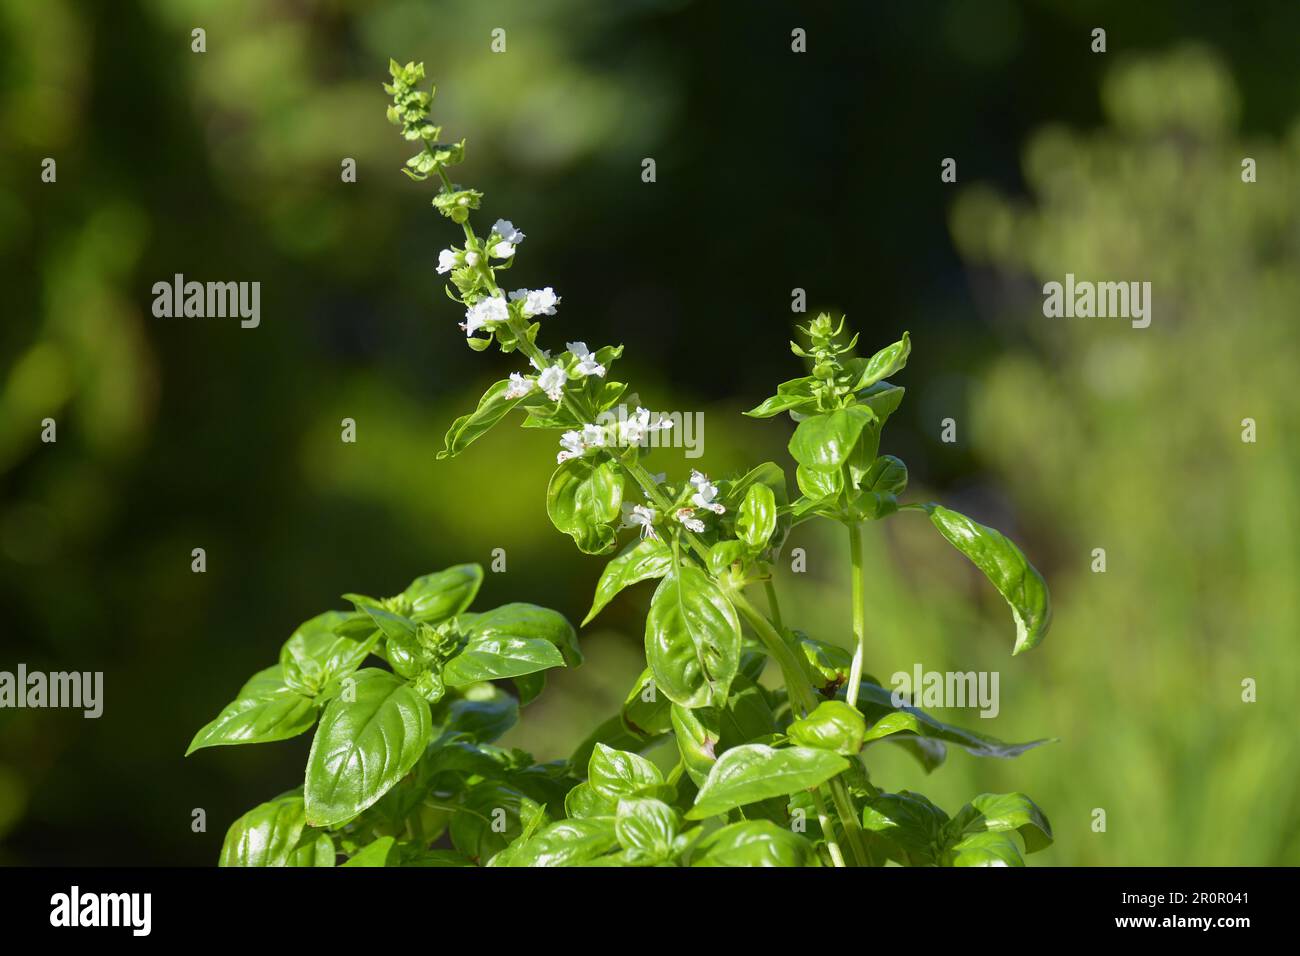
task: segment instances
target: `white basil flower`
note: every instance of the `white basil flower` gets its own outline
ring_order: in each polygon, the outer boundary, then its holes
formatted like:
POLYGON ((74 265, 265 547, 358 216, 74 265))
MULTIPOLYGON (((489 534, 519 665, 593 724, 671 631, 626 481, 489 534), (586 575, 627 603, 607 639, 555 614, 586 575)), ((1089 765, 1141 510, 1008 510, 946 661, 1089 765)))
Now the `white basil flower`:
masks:
POLYGON ((633 415, 620 422, 620 440, 623 445, 636 445, 641 443, 648 433, 672 428, 672 421, 657 414, 652 418, 651 414, 647 409, 638 407, 633 415))
POLYGON ((514 372, 509 375, 509 383, 504 395, 505 400, 511 400, 521 398, 530 393, 537 386, 537 381, 530 377, 526 377, 520 373, 514 372))
POLYGON ((722 504, 714 501, 719 489, 715 487, 704 474, 698 471, 693 471, 690 478, 691 485, 695 487, 696 493, 692 495, 691 501, 697 507, 708 509, 719 515, 724 513, 726 509, 722 504))
POLYGON ((595 375, 599 377, 604 377, 606 373, 606 368, 597 362, 595 355, 591 353, 584 342, 571 342, 566 344, 566 348, 579 360, 575 370, 581 376, 595 375))
POLYGON ((586 450, 582 440, 582 433, 577 431, 568 431, 561 436, 560 441, 563 450, 557 454, 557 464, 561 464, 570 459, 581 457, 586 450))
POLYGON ((524 239, 525 235, 509 221, 498 219, 493 227, 492 232, 498 237, 498 241, 489 245, 489 254, 498 258, 508 258, 514 255, 516 245, 524 239))
POLYGON ((508 307, 505 300, 498 296, 490 296, 479 301, 470 307, 466 313, 466 321, 460 325, 468 337, 473 335, 480 328, 489 328, 494 324, 507 321, 509 317, 508 307))
POLYGON ((458 266, 462 261, 459 253, 452 249, 444 249, 439 252, 437 271, 440 274, 445 274, 458 266))
POLYGON ((694 516, 694 509, 690 508, 680 508, 675 513, 674 517, 688 530, 696 533, 700 533, 704 531, 705 527, 702 521, 694 516))
POLYGON ((465 252, 464 257, 466 266, 473 267, 478 264, 480 258, 478 253, 472 250, 465 252))
POLYGON ((537 383, 552 401, 560 401, 563 394, 563 389, 567 381, 567 375, 562 365, 557 363, 544 369, 538 377, 537 383))
POLYGON ((624 506, 623 527, 639 527, 642 538, 659 539, 653 527, 657 514, 654 509, 643 505, 624 506))
POLYGON ((508 294, 511 301, 523 300, 522 313, 525 318, 529 318, 539 315, 546 315, 551 316, 556 314, 556 307, 561 300, 554 292, 550 286, 540 290, 519 289, 508 294))

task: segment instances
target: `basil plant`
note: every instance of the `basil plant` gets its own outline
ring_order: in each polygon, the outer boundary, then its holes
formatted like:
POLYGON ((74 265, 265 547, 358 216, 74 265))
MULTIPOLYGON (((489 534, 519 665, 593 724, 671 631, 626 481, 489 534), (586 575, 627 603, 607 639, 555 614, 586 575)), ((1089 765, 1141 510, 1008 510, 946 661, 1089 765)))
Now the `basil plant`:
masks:
POLYGON ((991 581, 1011 608, 1017 654, 1041 642, 1052 616, 1045 582, 1017 546, 1001 534, 937 503, 902 503, 909 473, 900 459, 878 453, 882 429, 904 394, 890 379, 903 371, 911 349, 908 335, 869 357, 854 357, 856 339, 825 314, 808 323, 793 351, 810 366, 747 414, 763 419, 786 413, 797 423, 788 446, 795 482, 781 463, 765 462, 731 478, 653 476, 643 463, 650 436, 672 424, 625 402, 629 387, 613 377, 623 347, 570 342, 556 355, 538 344, 544 321, 561 303, 551 287, 503 290, 500 273, 513 267, 526 235, 507 219, 477 231, 470 221, 485 197, 449 175, 465 156, 465 142, 446 142, 430 118, 423 64, 391 65, 389 118, 418 149, 402 171, 439 188, 431 203, 464 234, 437 257, 471 349, 497 347, 517 365, 449 428, 440 458, 458 455, 513 413, 524 426, 558 433, 557 465, 545 494, 548 518, 581 552, 608 557, 584 625, 626 587, 654 580, 644 631, 646 665, 619 711, 597 726, 569 759, 537 763, 529 754, 495 744, 544 688, 546 670, 582 663, 574 628, 560 613, 525 603, 472 611, 483 570, 466 564, 421 577, 395 597, 345 596, 352 609, 329 611, 306 622, 284 644, 277 664, 255 674, 227 707, 196 735, 190 748, 279 741, 316 728, 302 786, 250 810, 230 827, 220 856, 221 865, 328 866, 742 866, 1016 865, 1052 841, 1050 823, 1023 793, 979 794, 951 815, 917 792, 885 790, 868 772, 872 746, 896 744, 932 771, 952 745, 979 757, 1012 757, 1044 741, 1015 745, 952 726, 898 700, 865 670, 865 618, 861 558, 862 526, 908 512, 929 523, 991 581), (771 570, 792 527, 815 519, 842 524, 852 567, 853 652, 792 627, 782 619, 771 570), (781 679, 774 687, 760 679, 771 662, 781 679))

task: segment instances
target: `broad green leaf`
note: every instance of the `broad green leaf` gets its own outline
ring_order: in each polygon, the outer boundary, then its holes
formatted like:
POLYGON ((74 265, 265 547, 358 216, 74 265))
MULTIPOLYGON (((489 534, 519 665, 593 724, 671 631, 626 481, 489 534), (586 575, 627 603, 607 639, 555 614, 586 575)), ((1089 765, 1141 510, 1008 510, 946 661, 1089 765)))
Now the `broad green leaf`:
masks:
POLYGON ((1020 793, 997 794, 987 793, 976 797, 960 810, 950 823, 950 830, 959 837, 984 832, 1018 831, 1024 841, 1026 853, 1034 853, 1051 845, 1053 838, 1050 824, 1043 812, 1030 798, 1020 793))
POLYGON ((329 833, 316 830, 306 830, 301 837, 298 845, 290 856, 286 866, 300 868, 332 867, 336 865, 337 854, 333 839, 329 833))
POLYGON ((979 832, 967 836, 943 853, 942 865, 956 867, 995 867, 1024 866, 1024 861, 1014 840, 1007 832, 979 832))
POLYGON ((1048 589, 1041 575, 1028 561, 1017 546, 1000 533, 950 509, 932 504, 925 506, 933 524, 948 541, 961 552, 983 573, 1002 595, 1011 608, 1017 632, 1013 655, 1032 648, 1042 640, 1051 624, 1051 608, 1048 589))
POLYGON ((698 845, 700 853, 692 862, 692 866, 711 867, 799 867, 819 865, 814 845, 810 841, 765 819, 735 823, 725 826, 703 838, 698 845))
POLYGON ((899 386, 895 386, 886 381, 881 381, 861 391, 857 395, 858 402, 870 408, 875 414, 882 428, 889 418, 899 407, 905 394, 905 389, 899 386))
POLYGON ((483 781, 461 795, 461 807, 451 820, 450 835, 454 847, 475 862, 484 863, 503 850, 523 831, 523 820, 536 812, 538 805, 520 791, 501 781, 483 781))
POLYGON ((947 815, 922 795, 906 791, 893 794, 887 793, 868 798, 862 812, 863 828, 877 835, 885 842, 890 857, 905 865, 922 866, 938 864, 944 848, 947 815))
POLYGON ((473 601, 483 580, 483 570, 478 564, 461 564, 417 578, 402 593, 411 608, 411 618, 420 623, 436 623, 465 611, 473 601))
POLYGON ((579 666, 583 660, 574 629, 565 616, 556 611, 529 603, 515 602, 476 615, 467 622, 462 618, 464 632, 472 640, 489 637, 511 637, 550 642, 560 653, 565 666, 579 666))
POLYGON ((673 703, 671 707, 671 721, 680 756, 686 771, 697 787, 703 784, 717 759, 717 754, 722 735, 718 710, 714 708, 687 709, 673 703))
POLYGON ((664 577, 672 568, 672 555, 668 547, 662 540, 647 538, 632 543, 606 565, 597 585, 591 608, 582 623, 583 627, 589 622, 623 589, 642 580, 664 577))
POLYGON ((590 865, 599 858, 620 848, 612 820, 605 818, 563 820, 543 828, 527 841, 506 865, 513 867, 550 867, 590 865))
MULTIPOLYGON (((843 471, 839 468, 827 470, 816 469, 800 464, 796 470, 796 483, 802 493, 809 501, 810 508, 823 506, 830 503, 844 490, 845 484, 843 471)), ((801 510, 796 502, 796 513, 801 510)))
POLYGON ((510 384, 508 380, 501 380, 490 386, 480 400, 475 411, 455 419, 445 436, 445 448, 436 455, 439 460, 456 456, 473 442, 486 433, 512 409, 522 401, 523 397, 509 399, 505 397, 510 384))
POLYGON ((901 460, 893 456, 886 455, 876 458, 859 483, 860 489, 878 494, 896 496, 901 495, 907 487, 908 473, 906 466, 901 460))
POLYGON ((383 836, 361 849, 341 865, 345 867, 384 867, 388 865, 390 856, 396 839, 391 836, 383 836))
POLYGON ((806 669, 815 687, 824 695, 832 695, 847 682, 852 667, 852 655, 847 649, 812 638, 799 631, 793 631, 797 644, 797 649, 806 665, 806 669))
POLYGON ((491 857, 486 865, 490 867, 501 867, 510 866, 513 860, 522 850, 537 832, 549 822, 544 806, 537 805, 525 812, 522 818, 522 830, 505 848, 491 857))
POLYGON ((516 677, 555 667, 565 667, 563 658, 556 646, 543 639, 487 635, 472 637, 460 652, 446 663, 442 673, 446 685, 457 687, 488 680, 516 677))
POLYGON ((370 668, 357 672, 352 694, 336 697, 327 705, 308 757, 304 791, 308 822, 314 826, 334 826, 350 819, 374 803, 406 774, 421 756, 431 735, 430 705, 406 682, 386 671, 370 668))
POLYGON ((639 676, 625 699, 621 711, 623 722, 634 735, 643 739, 653 738, 668 733, 671 728, 670 712, 671 702, 666 696, 659 693, 650 669, 646 668, 639 676))
POLYGON ((306 820, 302 795, 296 790, 255 807, 233 822, 225 836, 218 864, 222 867, 282 867, 287 865, 302 835, 306 820))
POLYGON ((901 733, 908 733, 957 745, 972 755, 1005 758, 1015 757, 1033 748, 1053 741, 1049 738, 1018 744, 1008 744, 991 736, 950 725, 921 710, 908 706, 895 707, 890 690, 864 680, 860 687, 858 705, 869 724, 865 739, 868 743, 901 733))
POLYGON ((281 666, 277 665, 257 673, 241 691, 241 695, 223 709, 219 715, 197 732, 186 751, 187 755, 205 747, 280 741, 305 732, 316 722, 317 708, 314 700, 284 685, 281 666))
POLYGON ((317 616, 299 626, 282 647, 280 654, 280 661, 285 685, 303 695, 316 696, 332 681, 356 671, 369 653, 374 642, 360 643, 349 638, 336 635, 335 630, 353 617, 352 613, 332 611, 317 616))
POLYGON ((792 722, 786 731, 792 743, 835 752, 844 755, 858 754, 863 745, 866 727, 862 715, 844 701, 832 700, 822 702, 808 715, 792 722))
POLYGON ((773 491, 766 485, 760 482, 755 482, 749 488, 738 510, 736 521, 736 534, 752 550, 756 552, 766 547, 777 526, 777 504, 773 491))
POLYGON ((603 744, 597 744, 592 754, 588 768, 588 782, 598 795, 616 799, 639 796, 662 797, 671 793, 671 789, 664 781, 662 775, 656 766, 644 757, 631 752, 615 750, 603 744))
POLYGON ((616 465, 610 460, 598 461, 584 457, 568 460, 559 466, 552 475, 547 492, 547 513, 557 529, 572 536, 579 549, 587 553, 598 554, 609 550, 615 543, 614 521, 620 517, 624 482, 616 465))
POLYGON ((618 798, 598 792, 589 782, 584 781, 573 787, 565 797, 564 803, 565 815, 573 819, 580 819, 600 817, 611 817, 616 813, 618 798))
POLYGON ((808 417, 799 423, 789 443, 790 454, 804 468, 823 472, 838 469, 846 463, 864 428, 875 419, 874 413, 866 406, 856 405, 808 417))
POLYGON ((699 566, 684 564, 668 574, 656 589, 646 621, 645 642, 647 662, 654 673, 658 689, 672 701, 687 707, 707 706, 724 701, 738 668, 742 638, 739 620, 734 609, 717 584, 699 566))
POLYGON ((697 796, 695 804, 686 815, 688 819, 698 820, 726 812, 740 806, 814 787, 849 768, 849 762, 844 758, 828 751, 802 747, 792 747, 778 750, 762 744, 747 744, 727 750, 714 765, 697 796))
POLYGON ((902 338, 897 342, 881 350, 868 359, 856 359, 846 363, 846 367, 855 378, 851 385, 852 391, 858 391, 869 387, 901 370, 905 366, 911 350, 910 333, 904 332, 902 338))
POLYGON ((394 671, 402 677, 415 678, 435 663, 435 657, 431 649, 425 646, 418 638, 418 625, 410 619, 382 608, 365 605, 362 609, 379 629, 385 640, 385 654, 394 671))
POLYGON ((445 704, 448 717, 444 728, 445 732, 463 733, 479 743, 490 743, 498 739, 518 722, 519 708, 517 700, 510 694, 489 683, 485 682, 458 689, 462 697, 445 704))
POLYGON ((619 800, 616 813, 615 828, 616 837, 623 848, 630 851, 639 851, 650 861, 660 861, 669 857, 679 828, 678 816, 672 807, 660 800, 651 798, 625 798, 619 800))
POLYGON ((743 413, 747 416, 758 418, 772 417, 784 411, 797 410, 808 410, 815 406, 815 399, 812 393, 812 387, 816 381, 812 376, 806 376, 780 384, 776 395, 769 398, 753 409, 743 413))

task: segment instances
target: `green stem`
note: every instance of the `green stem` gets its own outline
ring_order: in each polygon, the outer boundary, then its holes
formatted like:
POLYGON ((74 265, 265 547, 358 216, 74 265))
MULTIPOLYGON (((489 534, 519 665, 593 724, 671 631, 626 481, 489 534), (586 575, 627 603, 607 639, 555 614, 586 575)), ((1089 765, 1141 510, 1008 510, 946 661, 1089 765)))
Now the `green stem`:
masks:
POLYGON ((846 865, 842 851, 834 837, 834 831, 820 790, 814 788, 813 797, 819 823, 834 867, 843 869, 846 865))
MULTIPOLYGON (((728 591, 729 599, 758 635, 770 654, 776 659, 781 670, 793 709, 807 713, 814 709, 817 703, 816 694, 795 653, 767 619, 738 591, 728 591)), ((848 791, 842 779, 834 777, 826 784, 847 837, 850 849, 858 866, 869 866, 869 859, 862 839, 862 831, 848 791)), ((827 833, 828 840, 834 837, 827 833)))
POLYGON ((773 580, 770 577, 764 580, 764 586, 768 601, 771 619, 778 631, 783 630, 782 620, 777 596, 773 580))
POLYGON ((846 691, 846 700, 851 707, 856 707, 860 689, 865 653, 865 603, 863 585, 863 571, 861 533, 861 526, 857 523, 848 524, 851 563, 852 585, 852 606, 853 628, 856 644, 846 691))

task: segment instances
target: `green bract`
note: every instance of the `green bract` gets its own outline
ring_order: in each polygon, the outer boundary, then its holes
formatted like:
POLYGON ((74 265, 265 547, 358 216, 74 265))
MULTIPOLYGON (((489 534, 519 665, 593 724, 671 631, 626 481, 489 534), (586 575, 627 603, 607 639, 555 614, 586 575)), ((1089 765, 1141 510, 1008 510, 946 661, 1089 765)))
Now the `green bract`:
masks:
POLYGON ((761 419, 787 413, 793 422, 787 463, 764 462, 737 476, 654 477, 643 463, 648 435, 667 426, 645 409, 620 407, 629 386, 607 377, 623 348, 572 342, 554 356, 538 344, 544 325, 563 303, 549 285, 504 292, 497 271, 515 266, 525 233, 505 218, 477 230, 470 220, 486 201, 483 192, 452 182, 447 169, 465 159, 465 141, 441 142, 421 64, 391 62, 388 118, 422 148, 401 167, 410 178, 439 184, 432 205, 464 234, 437 257, 449 297, 463 308, 467 345, 480 352, 496 344, 513 364, 471 411, 452 422, 438 458, 453 457, 515 413, 522 426, 558 432, 557 461, 543 500, 550 522, 584 553, 607 554, 584 625, 637 583, 654 580, 644 625, 645 665, 616 710, 590 730, 569 759, 544 762, 498 743, 545 688, 547 670, 582 664, 575 629, 559 612, 520 602, 472 612, 483 572, 470 563, 423 576, 392 597, 345 594, 352 609, 328 611, 305 622, 283 644, 278 663, 255 674, 188 748, 274 742, 315 729, 302 787, 253 808, 229 827, 219 863, 242 866, 683 866, 1014 865, 1051 843, 1051 827, 1041 809, 1023 794, 981 794, 950 816, 919 793, 884 791, 867 773, 876 746, 902 747, 929 772, 944 763, 950 744, 975 757, 1014 757, 1048 741, 1011 744, 943 722, 896 697, 864 671, 870 615, 863 594, 862 535, 866 525, 917 510, 987 578, 1012 608, 1017 655, 1042 641, 1052 616, 1046 584, 1018 547, 998 532, 936 503, 903 504, 910 476, 902 460, 880 452, 883 429, 905 394, 888 379, 903 372, 913 347, 909 335, 869 356, 856 355, 857 338, 824 313, 805 325, 792 349, 809 367, 747 413, 761 419), (819 517, 844 529, 852 579, 851 649, 783 625, 772 574, 792 526, 819 517))

